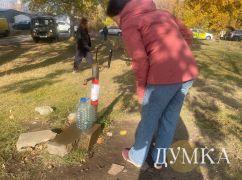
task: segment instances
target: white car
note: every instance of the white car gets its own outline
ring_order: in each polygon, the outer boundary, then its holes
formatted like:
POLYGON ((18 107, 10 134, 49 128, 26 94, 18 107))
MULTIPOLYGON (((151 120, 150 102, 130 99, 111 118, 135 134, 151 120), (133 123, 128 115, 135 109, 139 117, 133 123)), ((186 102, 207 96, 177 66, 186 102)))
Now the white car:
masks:
MULTIPOLYGON (((115 26, 110 26, 112 27, 108 27, 108 35, 116 35, 121 36, 122 34, 122 30, 119 28, 115 26)), ((99 32, 101 35, 103 33, 103 29, 102 28, 99 32)))
POLYGON ((214 39, 214 38, 213 34, 209 33, 206 32, 206 40, 210 40, 214 39))
POLYGON ((66 22, 62 21, 58 21, 60 22, 57 22, 57 28, 58 32, 63 33, 63 32, 66 33, 70 33, 70 24, 66 22))

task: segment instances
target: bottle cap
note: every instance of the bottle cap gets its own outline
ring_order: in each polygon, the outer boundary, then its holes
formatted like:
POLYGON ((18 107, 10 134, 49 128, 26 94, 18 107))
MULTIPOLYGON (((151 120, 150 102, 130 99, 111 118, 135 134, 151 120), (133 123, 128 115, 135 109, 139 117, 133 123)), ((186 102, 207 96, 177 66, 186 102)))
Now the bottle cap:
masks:
POLYGON ((89 98, 82 97, 81 99, 80 97, 80 103, 84 103, 88 102, 89 98))

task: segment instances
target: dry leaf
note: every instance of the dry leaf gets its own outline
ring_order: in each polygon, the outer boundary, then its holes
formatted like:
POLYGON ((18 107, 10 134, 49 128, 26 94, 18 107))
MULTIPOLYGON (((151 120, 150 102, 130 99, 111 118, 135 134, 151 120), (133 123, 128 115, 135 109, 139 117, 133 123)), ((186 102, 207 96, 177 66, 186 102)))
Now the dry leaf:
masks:
POLYGON ((121 132, 120 130, 120 135, 122 136, 126 136, 127 135, 127 131, 126 130, 122 130, 121 132))
POLYGON ((98 138, 97 143, 98 144, 103 144, 103 139, 102 138, 98 138))

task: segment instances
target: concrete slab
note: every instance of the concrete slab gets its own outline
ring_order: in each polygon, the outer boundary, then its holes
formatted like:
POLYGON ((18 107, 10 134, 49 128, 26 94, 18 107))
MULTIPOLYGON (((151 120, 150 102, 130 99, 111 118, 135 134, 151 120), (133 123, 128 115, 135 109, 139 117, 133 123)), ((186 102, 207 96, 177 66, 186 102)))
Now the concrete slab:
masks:
POLYGON ((77 148, 89 150, 96 142, 98 138, 101 133, 101 125, 99 124, 94 124, 94 126, 84 133, 83 133, 76 127, 76 123, 75 123, 63 130, 62 134, 57 135, 55 139, 47 144, 47 149, 50 154, 52 154, 57 155, 62 157, 69 153, 73 148, 77 148))
POLYGON ((41 131, 31 132, 21 134, 18 139, 16 146, 17 147, 17 151, 21 151, 25 149, 23 148, 30 147, 35 147, 37 144, 44 143, 55 138, 57 133, 56 133, 51 130, 45 130, 41 131))
POLYGON ((112 164, 111 168, 109 169, 108 174, 115 176, 118 174, 123 171, 124 168, 125 167, 117 164, 112 164))

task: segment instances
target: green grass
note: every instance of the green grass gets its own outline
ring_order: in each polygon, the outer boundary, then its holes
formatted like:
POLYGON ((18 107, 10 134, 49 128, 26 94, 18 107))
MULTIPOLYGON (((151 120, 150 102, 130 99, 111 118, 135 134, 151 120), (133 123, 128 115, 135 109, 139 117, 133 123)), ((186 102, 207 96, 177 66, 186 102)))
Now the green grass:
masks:
MULTIPOLYGON (((83 85, 84 79, 91 76, 91 72, 86 62, 83 62, 81 72, 72 75, 72 67, 74 55, 74 45, 72 41, 68 41, 51 44, 33 44, 29 43, 19 46, 10 46, 8 51, 5 46, 0 47, 1 51, 1 56, 0 77, 1 81, 0 88, 0 107, 1 111, 0 118, 0 123, 1 127, 0 134, 0 165, 4 164, 8 168, 8 162, 12 161, 11 154, 18 154, 15 149, 15 144, 20 133, 28 131, 28 125, 30 126, 32 122, 36 122, 47 125, 49 128, 64 127, 65 122, 69 113, 75 112, 76 105, 80 97, 89 96, 90 90, 90 83, 87 87, 83 85), (55 111, 51 115, 43 117, 34 111, 35 107, 43 105, 47 105, 55 108, 55 111)), ((110 123, 110 115, 116 111, 110 111, 109 104, 112 104, 118 93, 117 87, 114 87, 113 77, 118 75, 130 67, 123 66, 123 62, 115 60, 112 65, 113 67, 111 71, 104 69, 101 73, 102 91, 99 108, 101 116, 100 122, 105 125, 110 123), (110 88, 110 93, 105 90, 110 88)), ((71 162, 75 163, 77 159, 85 158, 84 153, 75 152, 66 157, 66 162, 71 162)), ((102 49, 103 54, 99 56, 101 62, 105 63, 107 59, 106 49, 102 49)), ((115 41, 110 41, 111 46, 115 44, 115 41)), ((4 169, 0 168, 1 172, 4 169)))
MULTIPOLYGON (((221 42, 217 42, 207 43, 201 46, 199 50, 194 52, 197 57, 198 64, 201 70, 199 79, 195 85, 196 100, 191 102, 196 104, 197 109, 195 109, 197 113, 201 113, 201 111, 206 111, 206 116, 202 119, 209 119, 209 123, 212 119, 214 123, 218 123, 216 128, 220 131, 225 133, 229 131, 233 133, 241 138, 241 133, 240 135, 242 119, 241 117, 242 105, 242 96, 241 92, 242 84, 242 63, 241 58, 242 56, 240 43, 238 43, 219 41, 221 42), (227 121, 229 124, 225 126, 220 130, 219 125, 221 126, 226 124, 227 121), (205 101, 204 97, 208 97, 205 101)), ((212 124, 208 123, 209 127, 212 124)))
MULTIPOLYGON (((76 74, 72 74, 72 66, 74 55, 74 48, 72 40, 64 42, 60 42, 52 44, 38 44, 26 43, 22 45, 13 45, 8 47, 4 46, 0 46, 0 110, 0 127, 5 127, 0 129, 0 174, 8 174, 12 163, 14 163, 22 167, 17 157, 19 156, 15 149, 15 144, 20 133, 27 131, 32 122, 37 122, 44 125, 49 128, 64 127, 68 114, 74 112, 79 98, 85 96, 89 96, 90 86, 86 86, 82 85, 84 79, 90 76, 91 72, 86 62, 82 62, 82 71, 76 74), (45 105, 56 108, 51 115, 43 117, 39 115, 34 111, 35 107, 45 105), (1 169, 3 163, 6 168, 1 169)), ((242 95, 242 77, 241 44, 232 42, 215 42, 199 41, 194 44, 193 50, 200 68, 200 75, 189 95, 185 104, 183 112, 191 112, 194 123, 204 137, 207 137, 208 142, 214 143, 214 146, 219 147, 223 144, 232 152, 241 154, 241 143, 242 95)), ((120 40, 114 38, 108 42, 110 46, 114 46, 114 58, 110 69, 105 69, 100 72, 101 88, 101 94, 99 110, 99 121, 106 127, 114 120, 133 118, 139 118, 139 110, 137 101, 135 95, 134 81, 129 60, 125 55, 120 40)), ((63 159, 43 154, 35 157, 40 160, 30 166, 34 169, 42 169, 45 163, 51 161, 60 165, 73 164, 78 163, 86 157, 86 153, 82 151, 75 151, 63 159)), ((102 50, 100 61, 104 63, 107 59, 106 51, 102 50)), ((231 167, 228 171, 233 177, 237 176, 235 171, 231 167)), ((232 167, 238 167, 239 163, 235 161, 232 167)), ((185 113, 183 113, 183 119, 189 119, 185 113)))
MULTIPOLYGON (((240 163, 241 161, 242 148, 241 144, 242 140, 242 80, 242 48, 241 43, 222 41, 210 42, 202 41, 194 45, 193 50, 200 69, 200 75, 198 79, 194 84, 192 90, 188 96, 182 114, 184 119, 192 119, 193 121, 199 129, 201 135, 206 141, 206 146, 211 147, 215 147, 218 151, 224 148, 229 152, 229 156, 231 159, 231 165, 222 164, 215 168, 217 166, 209 166, 209 170, 212 172, 220 171, 222 179, 239 179, 242 171, 240 163), (186 112, 191 112, 193 116, 191 118, 186 115, 186 112)), ((211 179, 216 179, 216 173, 209 174, 211 179)))

